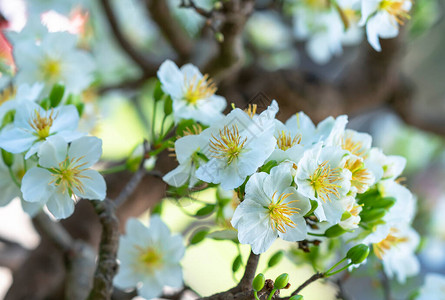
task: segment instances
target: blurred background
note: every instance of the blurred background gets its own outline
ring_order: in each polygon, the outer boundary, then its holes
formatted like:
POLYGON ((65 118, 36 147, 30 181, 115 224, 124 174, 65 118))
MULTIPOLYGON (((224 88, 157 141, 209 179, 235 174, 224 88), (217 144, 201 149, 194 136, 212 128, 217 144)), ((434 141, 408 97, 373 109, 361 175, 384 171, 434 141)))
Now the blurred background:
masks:
MULTIPOLYGON (((293 17, 279 1, 257 1, 239 36, 242 41, 244 58, 222 71, 205 64, 218 54, 224 44, 217 31, 223 24, 207 19, 193 9, 181 7, 180 0, 158 1, 126 0, 102 1, 0 0, 2 39, 0 54, 5 65, 12 64, 11 50, 29 18, 37 18, 53 31, 71 31, 82 36, 82 46, 94 56, 96 83, 82 95, 91 104, 86 107, 88 117, 83 124, 104 140, 104 161, 111 163, 125 159, 149 132, 144 121, 150 114, 152 93, 157 66, 166 58, 174 59, 179 63, 192 62, 213 72, 219 86, 218 93, 242 107, 259 93, 270 99, 277 99, 283 120, 302 109, 316 122, 329 115, 349 114, 350 128, 370 133, 373 137, 373 146, 381 147, 387 155, 403 155, 408 161, 404 174, 405 183, 418 198, 418 210, 414 226, 423 239, 418 253, 422 266, 422 273, 402 286, 392 282, 394 299, 406 299, 423 281, 426 272, 445 273, 445 70, 445 19, 443 15, 445 0, 416 0, 411 20, 404 27, 399 37, 382 42, 383 52, 377 53, 368 46, 362 31, 354 45, 343 44, 343 51, 321 64, 308 54, 307 41, 296 37, 292 21, 293 17), (147 65, 141 68, 127 53, 110 25, 110 16, 104 13, 104 3, 112 6, 121 33, 147 60, 147 65), (169 18, 182 28, 177 36, 165 29, 169 18)), ((183 262, 185 282, 203 296, 229 289, 242 274, 232 276, 231 263, 239 251, 232 242, 207 240, 189 249, 183 262)), ((17 199, 9 206, 0 208, 0 300, 4 297, 12 283, 12 271, 23 270, 23 262, 41 242, 31 220, 22 210, 17 199)), ((195 211, 193 204, 167 200, 162 215, 172 231, 189 235, 198 226, 205 226, 211 221, 204 219, 197 225, 181 211, 195 211)), ((362 268, 344 283, 345 293, 352 299, 384 299, 379 279, 367 277, 367 268, 362 268)), ((291 284, 296 287, 314 272, 309 265, 294 264, 295 258, 290 256, 265 273, 269 279, 285 271, 292 275, 291 284)), ((122 214, 123 218, 137 214, 147 222, 150 207, 165 195, 161 185, 159 194, 135 196, 140 203, 122 214)), ((317 283, 304 290, 305 299, 335 299, 335 287, 330 284, 317 283)), ((210 12, 216 1, 196 0, 198 6, 210 12)), ((200 200, 212 202, 215 191, 197 194, 200 200)), ((271 255, 276 250, 291 247, 286 243, 275 242, 271 255)), ((241 245, 241 253, 247 258, 250 247, 241 245)), ((265 268, 268 254, 261 258, 259 269, 265 268)), ((173 164, 165 163, 167 169, 173 164)))

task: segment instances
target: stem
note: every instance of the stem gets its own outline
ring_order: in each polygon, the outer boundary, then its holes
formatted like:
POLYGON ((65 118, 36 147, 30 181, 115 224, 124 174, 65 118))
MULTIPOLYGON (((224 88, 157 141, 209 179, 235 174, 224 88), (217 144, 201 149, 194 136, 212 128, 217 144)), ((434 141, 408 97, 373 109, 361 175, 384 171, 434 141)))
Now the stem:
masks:
POLYGON ((308 235, 316 236, 320 237, 324 237, 325 235, 324 234, 320 234, 308 232, 308 235))
POLYGON ((348 267, 352 265, 352 262, 343 267, 338 270, 331 273, 326 272, 326 273, 325 277, 329 277, 336 274, 341 272, 348 268, 348 267))
POLYGON ((14 183, 15 185, 16 183, 17 187, 21 188, 21 184, 18 181, 13 172, 11 167, 9 165, 8 168, 10 176, 14 183))
POLYGON ((338 262, 324 273, 328 274, 331 270, 332 270, 334 269, 344 261, 346 260, 346 257, 344 258, 338 262))
POLYGON ((153 100, 154 101, 153 108, 152 123, 151 125, 152 137, 152 141, 154 144, 156 140, 155 129, 155 125, 157 110, 157 102, 154 98, 153 100))
POLYGON ((257 292, 258 291, 254 291, 254 296, 256 300, 259 300, 257 292))
POLYGON ((100 173, 106 175, 104 174, 109 174, 121 172, 126 170, 127 167, 126 164, 120 164, 122 165, 117 165, 104 170, 101 170, 100 173))
POLYGON ((272 290, 269 295, 267 299, 267 300, 271 300, 277 289, 275 288, 273 289, 272 290))
POLYGON ((325 273, 318 273, 318 272, 313 275, 301 285, 291 294, 291 296, 298 295, 305 287, 319 279, 325 277, 325 273))

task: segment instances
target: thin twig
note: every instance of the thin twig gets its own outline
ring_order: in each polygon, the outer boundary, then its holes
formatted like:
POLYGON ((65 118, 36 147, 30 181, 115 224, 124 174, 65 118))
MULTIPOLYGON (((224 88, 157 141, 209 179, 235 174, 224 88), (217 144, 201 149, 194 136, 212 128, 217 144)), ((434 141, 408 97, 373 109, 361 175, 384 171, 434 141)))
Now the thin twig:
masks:
POLYGON ((128 197, 132 194, 147 172, 144 165, 146 160, 147 153, 149 152, 149 146, 147 141, 144 141, 143 145, 144 149, 143 155, 138 169, 115 200, 114 199, 114 204, 117 208, 118 207, 123 204, 128 197))
POLYGON ((380 281, 382 286, 384 296, 384 300, 392 300, 391 290, 390 281, 387 276, 385 272, 383 270, 379 273, 381 273, 380 277, 380 281))
POLYGON ((114 13, 109 0, 100 0, 102 7, 111 29, 117 41, 121 47, 128 56, 130 58, 144 71, 144 73, 148 71, 153 69, 152 65, 144 55, 134 48, 134 47, 130 42, 125 36, 121 30, 119 26, 118 21, 114 13))
POLYGON ((319 279, 323 278, 325 275, 326 274, 317 272, 308 279, 302 284, 293 292, 292 292, 291 296, 296 295, 298 295, 301 291, 302 290, 309 285, 314 282, 318 280, 319 279))

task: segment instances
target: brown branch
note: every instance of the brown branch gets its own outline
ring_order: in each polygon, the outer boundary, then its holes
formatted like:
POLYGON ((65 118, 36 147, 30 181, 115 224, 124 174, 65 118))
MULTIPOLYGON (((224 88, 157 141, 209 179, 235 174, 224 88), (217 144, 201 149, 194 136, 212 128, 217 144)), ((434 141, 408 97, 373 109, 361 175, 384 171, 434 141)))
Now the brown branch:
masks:
POLYGON ((244 49, 242 35, 244 28, 244 26, 254 9, 255 0, 235 0, 231 1, 225 1, 221 10, 222 18, 222 23, 219 31, 223 37, 223 41, 219 43, 219 50, 216 56, 211 59, 204 68, 204 72, 210 74, 216 81, 220 81, 230 76, 239 71, 244 60, 244 49))
POLYGON ((326 274, 322 273, 317 272, 308 279, 302 284, 293 292, 292 292, 291 296, 298 295, 301 291, 302 290, 309 285, 314 282, 318 280, 319 279, 323 278, 325 275, 326 274))
POLYGON ((62 227, 60 223, 53 222, 49 218, 44 212, 41 212, 35 216, 33 220, 35 226, 38 232, 42 234, 42 233, 50 239, 61 251, 66 252, 73 250, 74 241, 68 232, 62 227))
POLYGON ((165 38, 178 55, 181 60, 186 61, 190 56, 192 52, 193 48, 193 44, 187 34, 172 15, 168 6, 168 1, 162 0, 145 0, 146 6, 154 22, 155 22, 165 38))
POLYGON ((255 277, 256 270, 259 262, 259 259, 260 255, 257 255, 252 252, 251 252, 247 262, 246 265, 244 274, 239 283, 235 288, 231 289, 232 292, 237 291, 247 291, 252 289, 252 284, 253 280, 255 277))
POLYGON ((152 63, 148 61, 147 57, 146 57, 135 48, 125 36, 123 32, 122 32, 115 14, 114 13, 109 0, 100 0, 103 10, 110 26, 112 32, 118 43, 122 49, 128 56, 137 65, 146 73, 152 72, 158 68, 154 68, 152 63))
POLYGON ((116 260, 119 241, 119 222, 115 214, 115 205, 108 197, 103 201, 91 201, 99 217, 102 227, 102 231, 101 240, 99 248, 99 254, 97 266, 94 278, 93 287, 88 297, 89 300, 105 299, 110 299, 113 289, 113 279, 118 269, 118 265, 116 260))
POLYGON ((12 241, 3 237, 0 237, 0 266, 5 267, 13 271, 18 269, 20 265, 24 262, 30 251, 24 247, 20 244, 14 241, 12 241))

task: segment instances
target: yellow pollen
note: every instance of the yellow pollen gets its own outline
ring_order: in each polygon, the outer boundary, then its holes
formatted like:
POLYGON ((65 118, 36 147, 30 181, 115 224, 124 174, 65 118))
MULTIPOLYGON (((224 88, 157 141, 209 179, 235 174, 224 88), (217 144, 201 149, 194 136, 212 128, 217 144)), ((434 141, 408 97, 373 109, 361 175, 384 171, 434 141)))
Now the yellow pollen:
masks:
POLYGON ((44 79, 47 80, 51 81, 56 80, 60 77, 61 71, 61 63, 60 61, 55 59, 48 58, 41 64, 41 68, 42 74, 44 79))
POLYGON ((347 160, 345 164, 345 168, 352 172, 352 176, 351 181, 351 185, 356 188, 358 193, 364 193, 367 189, 370 184, 372 179, 371 174, 364 166, 363 162, 358 158, 351 158, 347 160))
POLYGON ((64 192, 66 191, 70 194, 72 194, 75 187, 79 192, 84 193, 84 188, 83 184, 81 180, 89 177, 82 174, 83 171, 87 169, 83 167, 88 163, 86 162, 79 164, 80 160, 84 158, 83 156, 78 158, 73 158, 71 159, 68 157, 57 166, 59 167, 54 167, 49 170, 54 178, 49 184, 54 184, 57 186, 61 186, 64 192))
POLYGON ((249 104, 247 109, 243 110, 250 116, 248 117, 253 118, 255 116, 257 109, 257 104, 249 104))
POLYGON ((401 25, 403 25, 405 20, 410 18, 408 11, 403 8, 404 0, 383 0, 379 5, 379 9, 381 10, 385 10, 395 18, 397 22, 401 25))
POLYGON ((386 251, 387 251, 401 243, 409 241, 408 240, 408 238, 404 237, 397 237, 392 234, 399 232, 398 231, 398 230, 394 228, 391 228, 390 232, 385 239, 384 239, 378 243, 373 244, 373 250, 376 256, 380 259, 382 259, 382 258, 386 251))
POLYGON ((342 149, 349 151, 352 154, 360 157, 365 158, 367 157, 367 153, 366 149, 363 148, 363 144, 362 143, 358 141, 354 141, 353 136, 353 134, 346 134, 348 135, 344 137, 342 141, 342 149))
POLYGON ((48 115, 48 112, 46 112, 45 116, 42 116, 39 111, 36 110, 32 118, 29 122, 29 124, 35 131, 35 135, 39 137, 40 140, 43 140, 47 138, 50 134, 50 130, 56 116, 54 116, 54 112, 55 111, 51 110, 48 115))
POLYGON ((286 231, 286 226, 293 228, 297 225, 289 218, 294 214, 299 213, 300 208, 290 207, 288 205, 296 202, 299 200, 290 201, 286 203, 282 203, 285 199, 292 195, 292 193, 283 194, 283 193, 279 195, 276 202, 274 200, 277 190, 272 196, 272 201, 267 208, 268 208, 271 225, 280 232, 285 233, 286 231))
POLYGON ((219 138, 215 137, 212 133, 212 138, 210 141, 210 151, 214 153, 213 157, 221 159, 227 159, 227 163, 229 166, 231 162, 237 158, 242 151, 245 144, 247 140, 247 137, 243 140, 239 133, 238 127, 234 124, 230 130, 226 125, 223 130, 219 130, 219 138))
POLYGON ((206 73, 201 79, 197 80, 196 76, 189 82, 185 78, 187 88, 184 94, 184 98, 188 103, 193 105, 197 103, 198 100, 207 98, 211 96, 215 93, 217 89, 214 83, 206 73))
POLYGON ((311 185, 314 189, 315 193, 315 196, 319 198, 324 202, 328 200, 331 201, 330 197, 331 193, 337 197, 340 197, 338 189, 342 186, 336 184, 339 178, 340 172, 340 168, 331 169, 329 165, 327 165, 328 161, 324 161, 324 162, 320 164, 308 180, 309 180, 311 185))
POLYGON ((307 6, 308 6, 315 9, 324 9, 328 8, 330 3, 329 0, 306 0, 304 1, 306 5, 307 6))
POLYGON ((149 248, 144 252, 142 253, 140 257, 140 261, 147 267, 150 269, 152 269, 155 267, 160 265, 162 261, 162 256, 160 252, 153 248, 149 248))
POLYGON ((284 151, 285 151, 292 147, 296 144, 300 144, 301 140, 301 135, 296 135, 292 138, 291 136, 287 134, 283 131, 282 130, 278 137, 276 137, 277 141, 277 144, 278 148, 284 151))
POLYGON ((7 101, 12 99, 16 94, 16 89, 13 85, 6 87, 2 92, 1 90, 0 97, 0 105, 1 105, 7 101))

